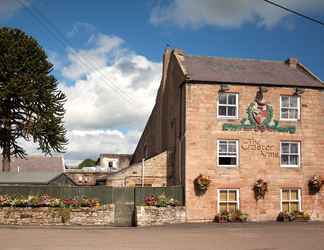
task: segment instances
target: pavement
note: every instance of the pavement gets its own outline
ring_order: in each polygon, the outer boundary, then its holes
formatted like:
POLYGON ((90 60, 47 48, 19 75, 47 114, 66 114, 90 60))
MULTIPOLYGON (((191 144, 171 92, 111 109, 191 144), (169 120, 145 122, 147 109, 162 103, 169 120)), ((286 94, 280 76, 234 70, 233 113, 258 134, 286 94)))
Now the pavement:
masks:
POLYGON ((158 250, 162 249, 175 250, 194 250, 198 249, 205 250, 294 250, 324 250, 324 223, 311 222, 281 223, 275 222, 271 223, 215 224, 189 224, 134 228, 90 227, 30 227, 0 226, 0 250, 104 250, 108 249, 115 250, 158 250))

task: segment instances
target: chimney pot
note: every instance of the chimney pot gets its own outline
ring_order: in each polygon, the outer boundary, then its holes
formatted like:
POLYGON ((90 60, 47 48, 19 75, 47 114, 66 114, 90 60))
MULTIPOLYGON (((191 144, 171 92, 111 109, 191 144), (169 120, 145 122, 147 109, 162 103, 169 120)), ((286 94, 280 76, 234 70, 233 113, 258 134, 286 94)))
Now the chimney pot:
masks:
POLYGON ((298 63, 298 59, 296 58, 288 58, 286 62, 290 67, 295 68, 296 68, 298 63))

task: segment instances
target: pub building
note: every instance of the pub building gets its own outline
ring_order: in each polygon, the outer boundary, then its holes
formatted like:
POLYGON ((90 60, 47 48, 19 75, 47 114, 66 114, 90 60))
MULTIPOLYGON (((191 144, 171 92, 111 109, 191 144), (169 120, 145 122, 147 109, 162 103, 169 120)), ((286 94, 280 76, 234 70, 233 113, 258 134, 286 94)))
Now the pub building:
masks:
POLYGON ((161 83, 153 110, 131 161, 138 162, 144 158, 149 158, 165 151, 169 152, 167 185, 184 185, 185 200, 187 222, 212 221, 216 215, 223 211, 239 210, 249 215, 249 220, 256 221, 275 220, 280 211, 303 211, 308 213, 312 220, 324 220, 324 187, 314 193, 310 192, 309 183, 315 175, 324 178, 324 83, 300 62, 294 58, 283 61, 276 61, 226 58, 188 55, 178 49, 167 49, 164 54, 163 71, 161 83), (197 193, 195 182, 199 176, 209 177, 210 183, 203 193, 197 193), (267 183, 267 190, 261 199, 256 199, 254 185, 258 180, 267 183))

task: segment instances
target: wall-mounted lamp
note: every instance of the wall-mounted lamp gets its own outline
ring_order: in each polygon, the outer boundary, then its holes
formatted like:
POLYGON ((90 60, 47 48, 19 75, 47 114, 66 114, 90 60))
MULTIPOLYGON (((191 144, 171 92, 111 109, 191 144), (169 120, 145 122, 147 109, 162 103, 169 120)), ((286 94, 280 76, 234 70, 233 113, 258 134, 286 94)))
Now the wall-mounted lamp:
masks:
POLYGON ((230 85, 226 84, 221 84, 220 86, 220 90, 218 91, 223 92, 225 92, 229 90, 230 89, 230 85))
POLYGON ((263 86, 262 86, 259 87, 260 92, 265 93, 269 90, 265 87, 263 86))
POLYGON ((296 87, 298 88, 295 88, 295 92, 294 95, 300 95, 304 93, 306 91, 304 89, 300 88, 296 87))

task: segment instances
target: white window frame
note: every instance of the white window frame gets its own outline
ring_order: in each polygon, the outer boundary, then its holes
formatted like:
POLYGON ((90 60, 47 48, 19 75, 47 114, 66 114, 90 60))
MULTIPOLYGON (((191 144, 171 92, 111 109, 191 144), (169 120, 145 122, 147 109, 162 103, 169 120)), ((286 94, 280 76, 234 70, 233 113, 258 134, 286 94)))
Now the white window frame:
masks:
MULTIPOLYGON (((299 141, 280 141, 280 166, 284 168, 299 168, 301 165, 301 142, 299 141), (298 144, 298 154, 288 154, 291 155, 298 155, 298 163, 297 165, 283 164, 282 163, 282 144, 284 143, 291 143, 298 144)), ((285 155, 287 155, 286 153, 285 155)))
MULTIPOLYGON (((296 121, 300 120, 300 115, 301 111, 300 106, 300 96, 283 95, 281 95, 280 98, 280 120, 285 121, 296 121), (296 97, 297 99, 297 119, 295 118, 283 118, 282 115, 282 108, 286 108, 289 109, 289 107, 282 107, 282 98, 285 97, 289 97, 287 98, 296 97)), ((289 102, 290 104, 290 101, 289 102)), ((288 115, 289 117, 289 114, 288 115)))
POLYGON ((280 210, 282 213, 283 209, 282 203, 285 202, 291 203, 292 202, 298 202, 298 211, 301 212, 302 210, 302 203, 301 188, 281 188, 280 191, 280 210), (298 190, 298 200, 291 200, 291 191, 294 190, 298 190), (289 200, 283 200, 283 191, 287 191, 285 190, 289 190, 289 200))
POLYGON ((239 94, 237 93, 227 93, 221 92, 218 94, 217 107, 217 118, 222 119, 239 119, 239 94), (235 116, 229 116, 219 115, 219 108, 220 106, 231 107, 235 107, 236 109, 235 116), (223 94, 228 95, 235 95, 236 99, 236 104, 220 104, 219 102, 220 98, 221 97, 219 96, 223 94))
MULTIPOLYGON (((220 139, 218 140, 217 141, 217 165, 218 167, 231 168, 235 168, 239 166, 240 153, 239 152, 239 140, 231 139, 220 139), (236 143, 236 164, 234 165, 225 165, 219 164, 220 152, 220 143, 221 141, 234 142, 236 143)), ((223 156, 221 156, 226 158, 227 156, 223 156)), ((228 156, 228 157, 232 157, 230 156, 228 156)))
POLYGON ((217 192, 217 210, 219 214, 220 212, 220 203, 235 203, 237 204, 237 208, 239 211, 240 207, 240 189, 218 189, 217 192), (229 191, 236 191, 236 193, 237 201, 233 202, 234 201, 228 201, 228 197, 229 191), (226 191, 227 193, 227 201, 225 202, 221 202, 220 199, 220 192, 222 191, 226 191))

